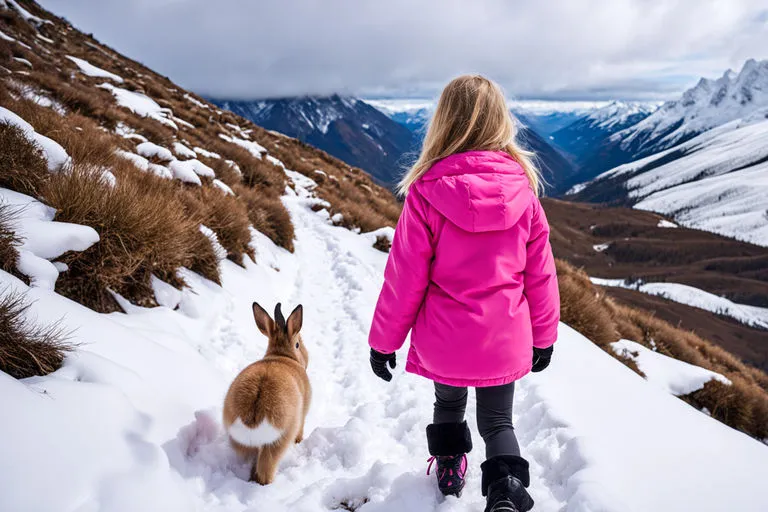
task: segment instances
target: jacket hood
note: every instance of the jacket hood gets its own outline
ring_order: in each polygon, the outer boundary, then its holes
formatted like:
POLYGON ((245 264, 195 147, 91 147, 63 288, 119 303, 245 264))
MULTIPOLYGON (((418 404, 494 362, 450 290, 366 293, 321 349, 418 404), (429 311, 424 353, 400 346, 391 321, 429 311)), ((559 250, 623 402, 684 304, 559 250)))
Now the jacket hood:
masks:
POLYGON ((465 231, 480 232, 506 230, 515 225, 531 203, 534 196, 527 177, 521 165, 505 152, 497 151, 471 151, 452 155, 436 162, 420 179, 416 185, 418 190, 429 203, 451 222, 465 231))

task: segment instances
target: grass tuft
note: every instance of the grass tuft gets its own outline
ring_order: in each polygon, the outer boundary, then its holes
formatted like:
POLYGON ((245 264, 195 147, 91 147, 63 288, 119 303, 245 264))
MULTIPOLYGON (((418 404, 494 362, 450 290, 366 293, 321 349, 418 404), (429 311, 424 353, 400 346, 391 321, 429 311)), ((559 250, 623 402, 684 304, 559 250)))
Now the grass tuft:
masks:
POLYGON ((21 294, 3 292, 0 302, 0 370, 17 379, 46 375, 60 368, 66 353, 74 347, 68 341, 58 325, 46 326, 33 325, 25 316, 28 306, 21 294))
POLYGON ((8 188, 32 196, 36 196, 50 176, 46 161, 40 148, 32 141, 28 139, 23 130, 14 125, 4 122, 0 122, 0 170, 0 187, 8 188))

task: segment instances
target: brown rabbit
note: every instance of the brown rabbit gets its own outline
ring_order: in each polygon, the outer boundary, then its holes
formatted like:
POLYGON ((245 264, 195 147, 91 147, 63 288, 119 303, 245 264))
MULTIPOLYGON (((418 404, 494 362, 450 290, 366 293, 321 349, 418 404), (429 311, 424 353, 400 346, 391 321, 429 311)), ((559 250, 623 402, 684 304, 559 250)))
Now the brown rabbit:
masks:
POLYGON ((306 371, 309 356, 299 333, 302 325, 303 310, 301 305, 297 306, 285 321, 278 302, 275 309, 274 321, 260 305, 253 303, 253 314, 259 330, 269 339, 266 353, 263 359, 248 366, 235 378, 225 398, 223 413, 224 424, 232 446, 240 455, 253 461, 251 480, 263 485, 271 483, 274 479, 279 461, 291 443, 303 441, 304 424, 311 400, 311 387, 306 371))

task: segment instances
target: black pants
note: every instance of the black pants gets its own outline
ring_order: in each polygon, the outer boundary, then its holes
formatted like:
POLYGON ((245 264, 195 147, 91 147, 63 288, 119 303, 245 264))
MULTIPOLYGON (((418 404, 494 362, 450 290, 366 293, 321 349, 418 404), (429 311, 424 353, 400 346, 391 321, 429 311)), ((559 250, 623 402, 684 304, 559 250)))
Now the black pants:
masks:
MULTIPOLYGON (((476 388, 477 412, 477 423, 479 431, 486 445, 486 458, 502 455, 511 455, 520 456, 519 445, 515 435, 512 420, 512 409, 514 393, 514 382, 500 386, 476 388)), ((434 423, 450 423, 464 421, 468 393, 467 387, 456 387, 435 383, 434 423)))

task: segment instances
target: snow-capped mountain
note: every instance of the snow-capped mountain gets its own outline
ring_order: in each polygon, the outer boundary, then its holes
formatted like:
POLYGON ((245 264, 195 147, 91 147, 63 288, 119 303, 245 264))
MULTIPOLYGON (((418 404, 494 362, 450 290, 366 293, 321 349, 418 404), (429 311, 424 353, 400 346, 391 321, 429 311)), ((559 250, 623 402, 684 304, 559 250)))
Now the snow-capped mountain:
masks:
POLYGON ((617 132, 634 125, 649 116, 658 106, 654 103, 614 101, 602 107, 587 113, 568 125, 551 134, 551 143, 567 154, 580 169, 571 179, 563 182, 561 192, 578 181, 584 181, 592 178, 596 175, 594 166, 584 166, 583 163, 593 157, 595 152, 606 139, 617 132))
MULTIPOLYGON (((538 163, 542 169, 548 184, 553 187, 566 177, 570 176, 575 170, 572 164, 543 138, 540 134, 522 121, 519 138, 523 145, 535 152, 538 163)), ((430 101, 394 100, 365 100, 369 103, 379 109, 393 120, 403 125, 413 132, 419 140, 423 137, 425 129, 434 108, 434 102, 430 101)), ((533 112, 532 108, 527 112, 533 112)), ((551 109, 546 111, 551 113, 551 109)))
POLYGON ((238 100, 212 99, 214 103, 243 117, 265 128, 285 134, 322 149, 351 165, 362 168, 384 185, 392 186, 406 164, 407 154, 413 149, 414 139, 410 131, 366 103, 355 98, 333 95, 326 97, 300 97, 260 100, 238 100))
POLYGON ((681 144, 639 160, 619 166, 602 174, 591 182, 576 186, 572 191, 579 200, 623 202, 633 204, 635 208, 655 211, 673 217, 682 225, 710 231, 768 247, 768 107, 758 110, 750 115, 709 130, 681 144))
POLYGON ((728 69, 719 79, 701 78, 697 85, 683 93, 679 99, 664 103, 654 112, 641 121, 612 135, 599 146, 592 157, 584 161, 584 165, 600 171, 659 152, 686 141, 710 129, 749 115, 759 109, 768 106, 768 60, 759 61, 749 59, 738 74, 728 69))

